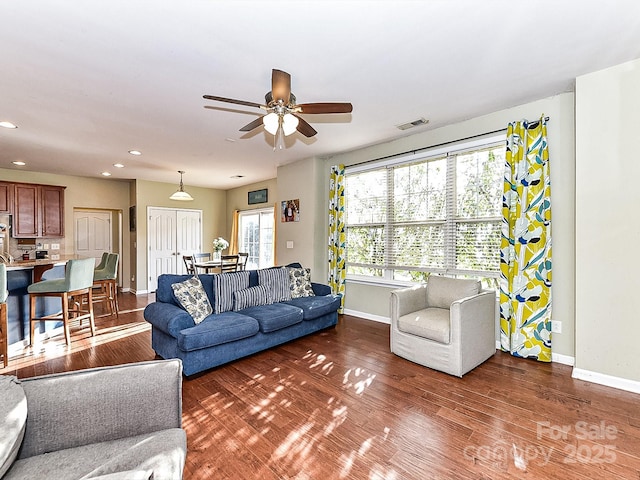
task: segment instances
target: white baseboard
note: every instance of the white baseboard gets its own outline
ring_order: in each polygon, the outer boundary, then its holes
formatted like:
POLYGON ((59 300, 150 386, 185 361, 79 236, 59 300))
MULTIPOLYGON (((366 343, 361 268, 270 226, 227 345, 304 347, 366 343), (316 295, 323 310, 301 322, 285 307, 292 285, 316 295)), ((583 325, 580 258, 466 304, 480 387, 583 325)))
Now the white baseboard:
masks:
POLYGON ((553 353, 552 351, 552 362, 558 363, 570 366, 574 366, 575 362, 575 357, 561 354, 553 353))
POLYGON ((348 315, 356 316, 363 319, 370 320, 390 325, 390 318, 382 316, 375 315, 364 312, 354 311, 355 310, 344 309, 344 313, 348 315))
POLYGON ((142 295, 150 293, 146 290, 138 290, 130 289, 130 292, 134 294, 135 295, 142 295))
POLYGON ((572 372, 572 378, 578 379, 631 392, 636 393, 640 393, 640 381, 631 380, 600 373, 577 368, 574 368, 572 372))

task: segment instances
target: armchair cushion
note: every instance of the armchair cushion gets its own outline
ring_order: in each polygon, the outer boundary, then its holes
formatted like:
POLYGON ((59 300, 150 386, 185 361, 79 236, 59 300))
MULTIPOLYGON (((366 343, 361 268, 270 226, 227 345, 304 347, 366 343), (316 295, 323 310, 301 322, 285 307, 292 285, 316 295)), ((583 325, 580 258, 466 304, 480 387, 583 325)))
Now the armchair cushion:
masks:
POLYGON ((415 335, 445 344, 450 344, 450 310, 442 308, 427 308, 402 316, 398 318, 398 329, 403 332, 415 335))
POLYGON ((27 401, 23 388, 15 376, 0 376, 0 414, 0 430, 2 433, 0 436, 0 479, 12 464, 16 457, 24 436, 27 416, 27 401))
POLYGON ((481 289, 481 282, 476 280, 451 278, 435 275, 430 275, 427 282, 427 305, 430 307, 448 309, 454 301, 478 294, 481 289))

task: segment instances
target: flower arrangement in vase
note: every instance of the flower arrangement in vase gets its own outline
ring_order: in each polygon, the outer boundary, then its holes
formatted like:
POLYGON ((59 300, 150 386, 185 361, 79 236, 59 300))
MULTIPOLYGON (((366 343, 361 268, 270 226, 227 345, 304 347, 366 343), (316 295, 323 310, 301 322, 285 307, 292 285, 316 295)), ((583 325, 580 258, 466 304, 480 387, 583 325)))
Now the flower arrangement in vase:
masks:
POLYGON ((229 244, 224 238, 218 237, 213 240, 213 261, 221 261, 221 252, 227 248, 228 248, 229 244))

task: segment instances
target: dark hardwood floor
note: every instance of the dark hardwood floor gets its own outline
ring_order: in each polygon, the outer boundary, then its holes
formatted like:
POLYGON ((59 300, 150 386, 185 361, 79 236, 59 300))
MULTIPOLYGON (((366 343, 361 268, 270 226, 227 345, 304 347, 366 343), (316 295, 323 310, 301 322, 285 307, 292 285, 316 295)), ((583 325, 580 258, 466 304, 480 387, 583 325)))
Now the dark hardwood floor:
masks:
MULTIPOLYGON (((185 479, 517 479, 640 479, 640 395, 571 379, 571 367, 517 359, 499 352, 487 362, 460 379, 405 361, 389 352, 389 326, 343 315, 336 327, 183 380, 183 425, 189 437, 185 479)), ((96 337, 89 337, 88 328, 72 330, 72 347, 65 347, 62 334, 23 350, 13 350, 8 367, 0 372, 25 377, 62 371, 154 359, 155 355, 150 346, 150 329, 142 317, 142 308, 154 297, 120 294, 121 318, 98 317, 96 337)))

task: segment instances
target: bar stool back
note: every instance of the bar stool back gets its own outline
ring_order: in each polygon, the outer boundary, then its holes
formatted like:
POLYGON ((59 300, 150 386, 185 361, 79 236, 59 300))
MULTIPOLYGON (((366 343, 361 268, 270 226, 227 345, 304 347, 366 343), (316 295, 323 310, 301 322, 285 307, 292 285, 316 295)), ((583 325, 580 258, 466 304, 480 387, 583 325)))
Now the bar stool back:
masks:
POLYGON ((95 328, 92 297, 92 289, 95 260, 93 258, 72 260, 67 262, 65 272, 65 279, 44 280, 30 285, 27 289, 30 297, 30 345, 34 344, 35 324, 44 321, 52 321, 63 322, 66 345, 70 345, 69 322, 74 319, 81 320, 88 317, 92 336, 95 334, 95 328), (40 297, 52 297, 60 297, 62 305, 62 313, 36 317, 36 299, 40 297), (82 302, 85 295, 87 296, 86 302, 82 302), (80 297, 77 301, 73 301, 75 297, 80 297), (87 310, 82 309, 86 306, 87 310))
POLYGON ((117 297, 117 279, 119 254, 115 253, 109 253, 107 258, 105 267, 102 269, 95 269, 93 277, 93 286, 99 288, 98 294, 94 296, 93 301, 105 304, 109 310, 109 315, 116 314, 116 318, 119 318, 119 307, 117 297))
POLYGON ((7 276, 5 264, 0 264, 0 353, 3 357, 4 368, 8 367, 8 335, 7 306, 6 301, 8 296, 7 285, 7 276))

